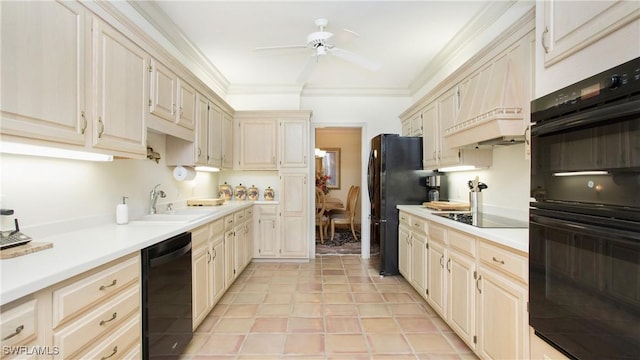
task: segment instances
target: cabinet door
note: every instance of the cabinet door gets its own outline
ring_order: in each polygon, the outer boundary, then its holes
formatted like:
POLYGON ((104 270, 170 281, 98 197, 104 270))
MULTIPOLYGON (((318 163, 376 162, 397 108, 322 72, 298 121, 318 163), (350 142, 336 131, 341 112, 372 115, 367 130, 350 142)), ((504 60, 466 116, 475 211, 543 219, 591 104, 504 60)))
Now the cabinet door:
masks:
POLYGON ((279 140, 280 148, 280 159, 279 161, 280 167, 307 167, 308 163, 307 159, 307 155, 309 151, 308 142, 309 135, 308 122, 306 119, 296 120, 294 119, 280 120, 280 136, 279 140))
POLYGON ((305 218, 300 216, 283 216, 281 221, 282 227, 282 234, 280 254, 281 257, 304 258, 308 257, 309 243, 304 235, 307 231, 305 218))
POLYGON ((211 306, 213 306, 217 303, 224 293, 225 287, 225 258, 224 235, 219 235, 214 238, 212 246, 212 263, 211 270, 213 274, 211 288, 211 306))
POLYGON ((0 73, 1 91, 0 106, 2 118, 0 125, 0 133, 70 144, 84 145, 88 118, 85 86, 88 78, 85 71, 90 67, 90 52, 86 47, 88 30, 87 13, 79 2, 44 2, 18 1, 1 3, 0 20, 1 50, 0 73))
POLYGON ((192 277, 193 285, 192 302, 193 328, 195 329, 209 312, 209 302, 210 282, 211 282, 209 265, 211 258, 208 243, 206 243, 194 249, 192 259, 192 277))
POLYGON ((199 93, 197 95, 197 105, 196 130, 194 146, 195 155, 195 164, 206 165, 209 151, 208 148, 208 140, 209 104, 208 99, 199 93))
POLYGON ((245 246, 245 229, 244 222, 234 228, 235 239, 234 242, 235 247, 234 250, 234 259, 235 263, 234 267, 235 271, 235 277, 237 277, 242 271, 246 265, 245 246))
POLYGON ((225 271, 224 270, 225 277, 225 289, 229 287, 235 278, 235 257, 234 253, 235 249, 235 238, 233 230, 225 232, 224 239, 224 255, 225 271))
POLYGON ((208 115, 208 145, 207 164, 218 168, 222 167, 222 155, 223 137, 224 137, 222 125, 223 125, 223 111, 211 102, 210 104, 208 115))
POLYGON ((193 130, 196 122, 196 92, 194 88, 184 80, 178 79, 178 84, 179 106, 177 110, 177 124, 187 129, 193 130))
POLYGON ((399 226, 398 241, 398 251, 399 257, 398 261, 399 269, 400 274, 408 281, 412 280, 411 279, 411 233, 409 228, 402 224, 399 226))
POLYGON ((427 280, 428 288, 427 293, 428 295, 427 300, 434 309, 439 313, 441 317, 446 319, 446 279, 445 264, 446 253, 444 245, 434 241, 430 241, 428 244, 427 261, 428 270, 427 274, 428 276, 427 280))
POLYGON ((307 173, 298 172, 296 173, 283 173, 280 177, 280 190, 281 188, 280 204, 281 214, 284 216, 305 216, 307 212, 307 173))
POLYGON ((401 135, 404 136, 411 136, 411 119, 406 119, 401 122, 402 131, 401 129, 401 135))
POLYGON ((446 265, 448 274, 448 302, 447 306, 448 314, 448 322, 452 329, 473 349, 475 348, 474 335, 476 335, 475 312, 476 312, 475 285, 474 272, 475 274, 475 260, 467 256, 461 254, 449 247, 448 254, 449 258, 446 265))
POLYGON ((167 67, 154 59, 150 59, 151 74, 150 97, 149 109, 150 113, 158 117, 171 123, 175 122, 176 111, 177 105, 176 101, 177 97, 178 79, 177 75, 167 67))
POLYGON ((438 151, 439 137, 437 119, 437 103, 433 102, 424 109, 422 113, 424 129, 423 134, 423 164, 425 168, 435 168, 438 164, 438 151))
POLYGON ((426 259, 427 261, 426 252, 426 235, 424 234, 414 232, 412 233, 411 256, 411 283, 421 296, 426 296, 426 259))
POLYGON ((457 87, 455 87, 445 93, 437 100, 438 104, 438 119, 439 125, 438 136, 440 143, 438 150, 438 157, 440 165, 449 165, 458 163, 458 149, 451 148, 445 137, 445 130, 451 127, 455 124, 458 114, 458 94, 457 87))
POLYGON ((543 49, 545 66, 549 66, 573 54, 619 29, 640 17, 640 3, 636 1, 580 1, 580 11, 576 11, 576 6, 574 2, 556 1, 541 2, 543 8, 544 26, 540 43, 543 49))
POLYGON ((223 112, 222 125, 222 167, 225 169, 229 169, 233 168, 233 118, 227 113, 223 112))
POLYGON ((275 214, 266 215, 259 215, 258 224, 258 228, 256 234, 256 243, 254 256, 257 257, 270 258, 277 257, 279 248, 279 243, 277 235, 277 218, 275 214))
POLYGON ((239 165, 241 169, 276 169, 276 139, 277 135, 276 130, 276 124, 275 120, 244 119, 239 123, 240 131, 239 137, 240 145, 240 154, 239 165))
POLYGON ((411 131, 410 135, 413 136, 422 136, 423 134, 423 121, 422 114, 416 114, 415 116, 411 118, 411 131))
POLYGON ((244 225, 245 231, 245 245, 244 249, 245 263, 245 267, 251 262, 253 258, 254 244, 254 233, 253 220, 252 218, 248 218, 244 225))
POLYGON ((527 296, 527 289, 523 286, 498 274, 487 268, 479 266, 479 277, 476 284, 478 293, 477 311, 478 329, 478 341, 477 348, 479 356, 484 359, 520 359, 528 357, 528 315, 526 310, 527 296))
POLYGON ((149 73, 147 69, 148 55, 139 47, 120 33, 94 16, 94 43, 96 54, 96 66, 94 86, 95 102, 97 106, 94 118, 93 143, 95 147, 146 156, 146 114, 147 78, 149 73))

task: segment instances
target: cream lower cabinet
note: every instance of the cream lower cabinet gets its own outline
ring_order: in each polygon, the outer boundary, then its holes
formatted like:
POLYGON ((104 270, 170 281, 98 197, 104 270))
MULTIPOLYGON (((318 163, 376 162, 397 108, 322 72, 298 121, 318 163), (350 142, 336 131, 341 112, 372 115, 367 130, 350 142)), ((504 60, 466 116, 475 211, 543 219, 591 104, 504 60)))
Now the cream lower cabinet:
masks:
POLYGON ((197 327, 208 313, 211 305, 209 295, 212 283, 211 258, 211 254, 209 240, 209 228, 207 224, 192 231, 192 287, 192 307, 193 329, 197 327))
POLYGON ((478 336, 477 353, 484 359, 518 359, 529 358, 529 332, 527 307, 528 295, 527 283, 528 279, 528 258, 524 255, 480 240, 479 245, 479 254, 478 279, 476 280, 477 294, 478 336))
POLYGON ((17 300, 11 303, 2 306, 0 310, 0 334, 2 341, 3 351, 0 355, 1 359, 14 359, 18 358, 23 359, 51 358, 51 356, 39 356, 35 355, 29 356, 20 350, 21 347, 32 347, 37 346, 53 350, 49 329, 51 328, 51 292, 48 290, 44 290, 17 300))
POLYGON ((426 271, 426 289, 421 293, 430 305, 462 340, 482 359, 525 359, 529 357, 528 314, 526 308, 528 297, 527 283, 528 277, 528 260, 526 254, 474 236, 468 233, 401 211, 400 216, 399 236, 400 264, 401 273, 419 293, 422 289, 419 277, 413 274, 421 268, 413 264, 421 264, 420 255, 416 255, 416 244, 420 244, 419 232, 411 229, 424 227, 428 234, 426 238, 424 267, 426 271), (407 223, 420 224, 416 219, 421 220, 424 224, 410 227, 407 223))
POLYGON ((278 220, 278 210, 279 208, 277 204, 271 205, 255 205, 254 224, 255 231, 254 242, 254 258, 273 258, 278 257, 279 251, 278 220))
POLYGON ((77 276, 52 287, 52 309, 53 347, 60 350, 52 357, 56 359, 85 358, 119 357, 121 353, 127 352, 134 347, 140 347, 141 342, 140 273, 141 266, 139 253, 102 266, 88 273, 77 276))
POLYGON ((308 187, 308 175, 306 171, 290 172, 281 172, 280 179, 280 187, 281 191, 280 202, 280 242, 279 256, 293 258, 308 258, 309 250, 309 240, 303 235, 307 233, 308 201, 307 202, 308 187))
POLYGON ((427 281, 427 268, 428 264, 427 259, 427 250, 426 246, 427 242, 427 222, 417 217, 411 217, 411 246, 410 275, 411 283, 418 293, 424 296, 426 295, 427 281))

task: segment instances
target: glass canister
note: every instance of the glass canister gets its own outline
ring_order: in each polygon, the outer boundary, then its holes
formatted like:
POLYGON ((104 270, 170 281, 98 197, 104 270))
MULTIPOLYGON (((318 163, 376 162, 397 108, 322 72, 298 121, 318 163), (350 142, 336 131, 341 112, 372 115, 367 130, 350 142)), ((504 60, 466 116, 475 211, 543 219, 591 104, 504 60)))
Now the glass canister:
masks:
POLYGON ((226 201, 232 200, 231 199, 233 195, 233 190, 231 186, 225 182, 225 183, 219 186, 219 191, 218 196, 226 201))
POLYGON ((259 196, 259 191, 257 187, 254 186, 256 185, 252 185, 247 191, 247 195, 248 199, 253 201, 258 200, 259 196))
POLYGON ((245 186, 244 186, 240 183, 239 185, 235 187, 235 199, 238 200, 246 200, 247 194, 247 190, 245 186))
POLYGON ((264 200, 265 200, 269 201, 274 200, 275 194, 274 190, 272 188, 268 187, 264 190, 264 200))

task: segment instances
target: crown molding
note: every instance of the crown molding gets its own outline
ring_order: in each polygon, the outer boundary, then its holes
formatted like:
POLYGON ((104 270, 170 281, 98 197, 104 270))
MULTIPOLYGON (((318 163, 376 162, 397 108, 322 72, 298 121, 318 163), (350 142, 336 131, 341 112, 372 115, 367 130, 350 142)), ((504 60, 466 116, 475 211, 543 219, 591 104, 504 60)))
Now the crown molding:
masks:
POLYGON ((437 74, 440 69, 453 59, 469 44, 473 42, 475 38, 493 24, 499 18, 511 8, 519 0, 511 0, 507 1, 493 1, 484 6, 480 13, 467 23, 425 67, 419 75, 409 86, 411 94, 415 94, 433 77, 437 74))
POLYGON ((365 97, 369 96, 374 97, 410 97, 411 93, 409 89, 405 88, 368 87, 338 87, 320 86, 306 85, 302 91, 302 96, 310 97, 317 96, 327 97, 330 96, 338 96, 342 97, 346 96, 357 97, 365 97))
POLYGON ((133 8, 145 19, 163 36, 184 56, 191 61, 192 65, 198 67, 222 88, 226 93, 230 85, 229 81, 186 35, 182 31, 180 28, 175 25, 164 11, 153 1, 145 1, 127 0, 127 3, 133 8))
POLYGON ((262 95, 292 95, 290 94, 300 95, 304 85, 268 84, 231 84, 228 88, 227 95, 247 95, 251 94, 253 95, 257 94, 262 95))

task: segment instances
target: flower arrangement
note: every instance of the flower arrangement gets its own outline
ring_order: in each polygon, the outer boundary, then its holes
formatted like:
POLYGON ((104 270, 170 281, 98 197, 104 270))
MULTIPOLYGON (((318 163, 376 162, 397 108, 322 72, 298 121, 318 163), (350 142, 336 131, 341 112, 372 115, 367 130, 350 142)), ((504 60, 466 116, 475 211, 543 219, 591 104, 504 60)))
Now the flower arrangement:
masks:
POLYGON ((324 174, 318 173, 316 173, 316 187, 320 188, 323 192, 325 195, 329 194, 329 190, 327 186, 327 180, 331 178, 330 176, 324 174))

